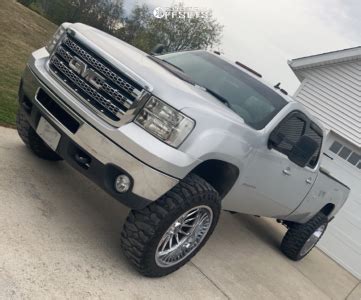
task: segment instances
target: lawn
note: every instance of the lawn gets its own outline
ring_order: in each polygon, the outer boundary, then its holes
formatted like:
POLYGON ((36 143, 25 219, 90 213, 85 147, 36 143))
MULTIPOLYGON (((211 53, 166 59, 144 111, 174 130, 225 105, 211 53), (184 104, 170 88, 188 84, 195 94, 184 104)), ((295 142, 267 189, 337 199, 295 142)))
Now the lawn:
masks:
POLYGON ((55 25, 44 18, 13 0, 0 0, 0 93, 0 125, 13 127, 15 124, 15 118, 17 107, 17 92, 20 78, 28 57, 33 50, 43 46, 56 29, 55 25))

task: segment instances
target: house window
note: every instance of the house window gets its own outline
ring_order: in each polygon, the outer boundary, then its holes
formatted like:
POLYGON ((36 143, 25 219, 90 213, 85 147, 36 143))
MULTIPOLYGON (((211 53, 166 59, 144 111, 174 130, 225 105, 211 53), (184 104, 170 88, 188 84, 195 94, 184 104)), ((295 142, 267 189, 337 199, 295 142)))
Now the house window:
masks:
POLYGON ((348 160, 348 162, 349 162, 354 165, 358 165, 357 164, 361 159, 361 155, 358 154, 354 152, 355 153, 352 153, 348 160))
POLYGON ((329 150, 345 160, 349 163, 355 166, 359 169, 361 169, 361 154, 359 153, 354 152, 349 148, 339 142, 335 141, 334 141, 332 145, 330 146, 329 150))
POLYGON ((343 147, 339 154, 338 154, 341 158, 346 159, 349 157, 352 151, 348 148, 347 147, 343 147))
POLYGON ((342 144, 336 141, 331 145, 330 150, 330 151, 336 154, 338 153, 343 146, 342 144))

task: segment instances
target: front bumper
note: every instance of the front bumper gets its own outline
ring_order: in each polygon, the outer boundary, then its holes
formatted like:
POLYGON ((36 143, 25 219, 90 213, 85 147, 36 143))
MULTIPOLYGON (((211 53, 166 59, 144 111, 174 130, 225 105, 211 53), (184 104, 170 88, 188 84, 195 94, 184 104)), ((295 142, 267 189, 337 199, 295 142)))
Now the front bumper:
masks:
POLYGON ((44 48, 42 48, 32 53, 28 61, 28 66, 42 84, 51 88, 51 90, 65 106, 70 107, 72 112, 81 117, 84 122, 90 124, 98 131, 123 149, 154 169, 178 179, 183 178, 189 174, 202 161, 180 149, 176 149, 159 140, 139 126, 132 122, 127 123, 119 127, 112 126, 97 115, 89 105, 85 105, 82 101, 79 101, 78 96, 73 92, 52 74, 48 66, 49 54, 44 48))
POLYGON ((124 204, 132 208, 137 209, 144 207, 151 201, 155 201, 178 183, 178 179, 158 171, 137 159, 105 136, 82 118, 53 93, 28 67, 26 67, 20 88, 19 95, 20 103, 28 113, 28 118, 32 127, 36 128, 41 116, 42 116, 58 130, 62 136, 56 152, 70 164, 83 174, 92 180, 115 198, 124 204), (113 184, 115 177, 121 174, 128 174, 132 179, 132 183, 131 190, 124 194, 120 194, 115 191, 113 184), (89 167, 85 168, 76 161, 75 155, 80 152, 87 155, 91 159, 91 163, 89 167), (50 97, 39 102, 39 90, 42 98, 50 97), (52 104, 49 106, 47 101, 52 104))

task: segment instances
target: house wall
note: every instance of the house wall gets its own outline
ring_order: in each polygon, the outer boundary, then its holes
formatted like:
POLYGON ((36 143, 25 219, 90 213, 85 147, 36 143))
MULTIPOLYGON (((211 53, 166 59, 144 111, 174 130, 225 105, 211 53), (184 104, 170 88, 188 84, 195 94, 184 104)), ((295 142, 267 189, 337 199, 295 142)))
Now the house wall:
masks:
POLYGON ((336 133, 346 138, 357 146, 361 148, 361 60, 335 64, 296 71, 298 76, 304 78, 302 85, 295 95, 296 99, 302 103, 329 129, 331 129, 336 133))
POLYGON ((322 165, 334 176, 346 184, 351 188, 349 199, 329 227, 319 244, 320 248, 361 280, 361 60, 357 60, 330 65, 315 67, 295 71, 296 75, 303 80, 295 96, 296 100, 304 104, 330 131, 326 141, 322 165))

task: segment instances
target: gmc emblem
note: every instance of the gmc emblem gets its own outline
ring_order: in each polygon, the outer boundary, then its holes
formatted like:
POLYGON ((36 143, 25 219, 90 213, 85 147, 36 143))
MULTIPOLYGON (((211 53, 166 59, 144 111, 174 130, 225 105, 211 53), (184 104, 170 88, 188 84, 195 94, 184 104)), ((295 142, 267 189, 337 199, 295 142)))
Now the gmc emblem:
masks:
POLYGON ((87 64, 77 57, 74 56, 70 61, 69 63, 69 67, 83 78, 93 86, 97 89, 101 89, 102 85, 102 84, 105 80, 106 79, 92 69, 88 68, 87 64))

